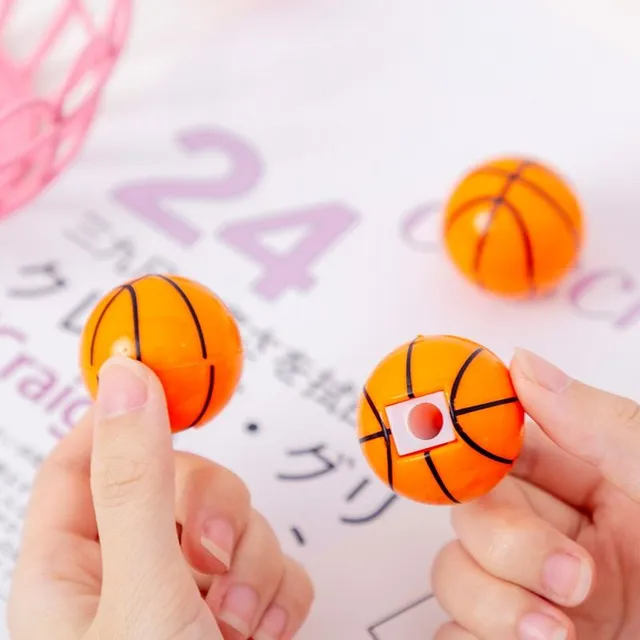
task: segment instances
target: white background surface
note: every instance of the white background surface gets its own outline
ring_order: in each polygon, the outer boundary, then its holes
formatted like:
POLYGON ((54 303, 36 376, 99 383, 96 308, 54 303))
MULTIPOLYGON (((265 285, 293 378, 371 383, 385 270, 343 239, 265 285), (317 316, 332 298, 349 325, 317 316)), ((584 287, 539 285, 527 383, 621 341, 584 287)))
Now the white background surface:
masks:
MULTIPOLYGON (((630 51, 588 28, 565 4, 563 13, 545 2, 497 0, 482 2, 312 0, 264 2, 229 12, 203 0, 181 3, 140 2, 129 53, 112 84, 103 115, 76 167, 32 206, 0 224, 0 326, 21 327, 29 336, 28 349, 64 383, 76 377, 77 338, 60 330, 60 321, 89 291, 106 289, 122 279, 109 260, 97 261, 64 238, 63 230, 78 227, 87 211, 96 212, 137 245, 136 262, 161 254, 241 308, 256 326, 271 328, 281 342, 310 356, 319 372, 325 368, 359 388, 373 366, 389 350, 421 333, 454 333, 480 341, 507 360, 516 344, 534 348, 592 383, 637 397, 639 320, 616 326, 640 304, 638 230, 640 149, 638 63, 630 51), (402 239, 401 224, 418 205, 442 202, 454 182, 471 163, 505 152, 532 154, 560 167, 577 189, 588 217, 589 237, 581 269, 565 281, 555 299, 528 304, 499 301, 476 292, 456 276, 437 244, 437 218, 420 228, 421 239, 435 243, 435 250, 419 251, 402 239), (337 200, 358 213, 358 225, 314 265, 315 286, 308 292, 289 291, 274 303, 263 300, 252 288, 261 268, 216 236, 221 225, 337 200), (113 197, 119 187, 144 181, 201 181, 225 173, 225 163, 213 153, 188 154, 177 143, 179 135, 195 128, 230 130, 256 150, 264 167, 259 184, 247 194, 228 200, 172 198, 163 203, 207 232, 202 241, 187 250, 150 227, 113 197), (29 301, 4 295, 20 284, 20 266, 56 259, 70 280, 69 287, 55 296, 29 301), (156 22, 150 5, 162 7, 156 22)), ((214 426, 179 437, 178 443, 233 467, 250 484, 257 505, 270 517, 287 550, 305 563, 315 578, 318 600, 301 639, 390 640, 431 636, 444 616, 430 599, 429 568, 436 552, 449 536, 447 511, 399 502, 374 523, 357 527, 340 524, 339 516, 354 506, 344 498, 367 473, 351 428, 273 376, 276 355, 248 363, 242 392, 214 426), (302 470, 302 459, 293 470, 286 452, 322 443, 352 461, 352 467, 314 481, 287 483, 276 479, 277 472, 302 470), (289 528, 297 525, 309 539, 303 547, 294 541, 289 528), (249 437, 242 427, 249 421, 260 423, 260 433, 249 437), (381 622, 407 606, 407 613, 381 622)), ((15 375, 0 377, 4 428, 40 452, 54 445, 47 426, 58 418, 22 398, 15 375)), ((379 486, 361 509, 374 506, 379 486)), ((6 446, 2 456, 10 462, 15 454, 6 446)), ((11 355, 0 342, 0 360, 11 355)))

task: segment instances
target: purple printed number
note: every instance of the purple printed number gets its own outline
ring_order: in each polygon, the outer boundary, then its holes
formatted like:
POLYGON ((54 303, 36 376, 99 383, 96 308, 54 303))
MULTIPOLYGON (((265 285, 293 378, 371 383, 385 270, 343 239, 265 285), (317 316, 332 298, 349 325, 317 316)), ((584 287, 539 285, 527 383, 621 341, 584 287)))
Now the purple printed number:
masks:
POLYGON ((199 153, 205 151, 222 153, 227 159, 231 168, 224 177, 205 180, 180 180, 160 179, 123 186, 115 190, 114 197, 134 215, 184 246, 191 246, 197 242, 202 235, 201 231, 170 208, 168 201, 182 199, 228 199, 244 194, 256 185, 262 174, 262 164, 258 156, 248 145, 233 134, 221 130, 203 129, 196 129, 182 133, 177 140, 187 153, 199 153))
POLYGON ((254 285, 254 290, 268 300, 273 301, 291 287, 306 292, 314 285, 314 278, 311 272, 312 265, 355 225, 358 217, 353 210, 340 203, 329 203, 278 215, 227 224, 219 232, 219 237, 231 246, 260 265, 263 273, 254 285), (289 251, 282 253, 272 250, 262 240, 268 233, 294 229, 302 228, 304 235, 289 251))
MULTIPOLYGON (((254 287, 256 292, 269 300, 275 300, 290 287, 306 292, 314 283, 310 267, 354 225, 358 217, 350 208, 338 203, 330 203, 262 219, 229 223, 218 233, 221 239, 259 264, 264 272, 254 287), (283 254, 268 248, 263 239, 267 233, 300 228, 304 237, 290 250, 283 254)), ((155 180, 122 186, 114 191, 114 198, 138 218, 185 247, 193 246, 202 236, 201 230, 176 212, 170 205, 171 201, 182 199, 229 199, 246 193, 257 184, 263 173, 263 167, 259 157, 247 144, 234 135, 220 130, 198 129, 181 134, 178 140, 183 149, 190 153, 217 151, 227 158, 230 168, 224 177, 205 180, 155 180)))
POLYGON ((418 237, 418 232, 429 223, 432 223, 432 217, 440 212, 442 207, 441 203, 435 202, 431 202, 419 206, 408 213, 402 221, 400 230, 402 237, 409 246, 419 251, 431 251, 436 250, 439 246, 439 241, 423 239, 418 237))

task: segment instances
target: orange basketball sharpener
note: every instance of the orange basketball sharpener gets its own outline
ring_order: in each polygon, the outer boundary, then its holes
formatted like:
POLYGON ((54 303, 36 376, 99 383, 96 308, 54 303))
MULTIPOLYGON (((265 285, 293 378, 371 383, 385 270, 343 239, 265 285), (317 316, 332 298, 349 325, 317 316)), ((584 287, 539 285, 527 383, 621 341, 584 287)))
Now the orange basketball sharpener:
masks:
POLYGON ((364 456, 374 473, 397 494, 418 502, 435 505, 448 505, 467 502, 486 494, 498 484, 512 468, 521 450, 523 438, 524 411, 515 393, 507 367, 489 350, 469 340, 451 336, 420 336, 391 353, 379 363, 365 384, 357 413, 358 435, 364 456))
POLYGON ((158 377, 164 388, 172 431, 177 432, 206 423, 218 414, 228 403, 237 387, 243 367, 243 347, 238 327, 231 313, 220 299, 203 285, 183 277, 151 274, 126 282, 106 294, 96 305, 84 327, 81 339, 81 368, 84 381, 91 395, 95 399, 98 387, 98 373, 103 363, 111 356, 120 355, 135 358, 150 367, 158 377))
POLYGON ((517 158, 503 158, 476 166, 456 186, 447 203, 444 216, 444 242, 448 254, 460 273, 471 282, 495 294, 511 297, 524 297, 542 294, 553 288, 577 262, 584 240, 584 223, 581 208, 569 185, 554 171, 538 162, 517 158))

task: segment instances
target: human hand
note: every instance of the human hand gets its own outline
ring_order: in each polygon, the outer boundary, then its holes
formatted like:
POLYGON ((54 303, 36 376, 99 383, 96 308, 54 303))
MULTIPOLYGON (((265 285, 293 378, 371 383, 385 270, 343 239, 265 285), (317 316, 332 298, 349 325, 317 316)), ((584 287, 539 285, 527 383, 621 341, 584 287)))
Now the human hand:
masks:
POLYGON ((640 408, 636 402, 591 387, 574 380, 539 357, 525 351, 517 351, 511 366, 513 382, 524 408, 537 424, 527 424, 522 455, 512 474, 490 494, 470 504, 455 507, 452 512, 453 525, 458 539, 444 547, 433 567, 433 586, 437 599, 453 621, 438 630, 436 640, 637 640, 640 636, 640 539, 640 408))
POLYGON ((33 488, 8 607, 8 621, 12 640, 244 640, 291 640, 306 619, 313 597, 311 582, 302 567, 283 554, 274 533, 263 517, 251 508, 249 490, 232 472, 203 458, 185 453, 174 453, 162 385, 147 367, 130 359, 114 358, 101 369, 99 394, 95 407, 43 463, 33 488))

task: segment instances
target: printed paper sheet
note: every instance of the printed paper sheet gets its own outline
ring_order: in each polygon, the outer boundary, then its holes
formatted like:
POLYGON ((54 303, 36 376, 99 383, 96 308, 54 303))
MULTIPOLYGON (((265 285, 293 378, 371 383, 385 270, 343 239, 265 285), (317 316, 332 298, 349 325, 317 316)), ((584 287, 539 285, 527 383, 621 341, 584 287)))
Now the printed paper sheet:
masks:
POLYGON ((556 23, 548 6, 535 2, 444 3, 408 0, 400 4, 365 0, 278 3, 215 38, 157 93, 128 113, 104 114, 78 164, 36 203, 0 223, 0 550, 0 596, 6 596, 25 502, 35 467, 89 403, 77 372, 78 333, 94 302, 112 285, 146 271, 177 272, 200 280, 220 294, 236 313, 246 345, 246 369, 238 394, 215 424, 177 437, 176 447, 196 451, 236 470, 251 487, 256 505, 270 518, 286 550, 306 564, 316 583, 317 603, 300 639, 395 640, 431 636, 446 617, 431 594, 429 571, 436 553, 451 536, 447 509, 429 508, 396 498, 368 470, 354 435, 354 411, 362 384, 381 356, 419 333, 453 333, 481 342, 508 361, 515 344, 535 349, 592 383, 632 396, 637 393, 640 310, 636 169, 640 159, 640 95, 630 63, 565 23, 556 23), (460 280, 445 257, 439 235, 439 213, 452 185, 471 164, 502 153, 528 154, 557 166, 577 188, 588 218, 588 245, 579 267, 550 298, 532 303, 502 301, 483 294, 460 280))

